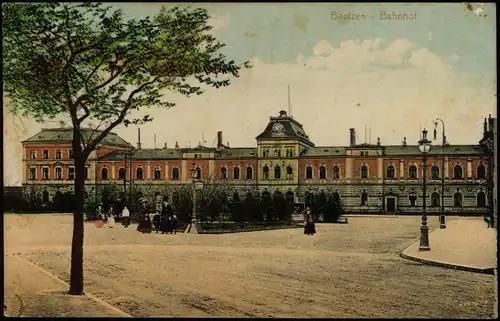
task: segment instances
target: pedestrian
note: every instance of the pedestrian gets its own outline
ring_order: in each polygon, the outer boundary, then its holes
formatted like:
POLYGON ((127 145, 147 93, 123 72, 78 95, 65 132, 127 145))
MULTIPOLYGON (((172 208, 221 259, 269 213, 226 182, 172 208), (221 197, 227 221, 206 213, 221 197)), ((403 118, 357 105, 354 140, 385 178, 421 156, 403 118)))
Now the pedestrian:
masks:
POLYGON ((177 230, 177 226, 178 222, 177 220, 177 216, 175 214, 172 216, 171 225, 171 229, 174 235, 176 234, 177 230))
POLYGON ((108 223, 107 224, 108 228, 114 228, 115 226, 115 219, 114 215, 109 215, 108 219, 108 223))
POLYGON ((156 212, 153 218, 153 222, 156 232, 157 233, 158 233, 161 227, 161 218, 160 213, 156 212))
POLYGON ((143 229, 143 233, 151 233, 152 231, 152 224, 151 219, 149 213, 146 213, 145 216, 143 229))
POLYGON ((102 211, 102 204, 99 204, 99 205, 96 210, 96 218, 95 223, 96 227, 103 227, 104 223, 102 211))
POLYGON ((308 207, 307 207, 304 212, 304 234, 310 235, 314 235, 316 233, 314 221, 314 217, 310 208, 308 207))
POLYGON ((165 197, 163 202, 162 211, 162 234, 167 234, 172 231, 171 226, 171 216, 173 215, 173 211, 171 206, 168 201, 168 197, 165 197))
POLYGON ((128 206, 124 206, 123 210, 122 211, 121 218, 123 226, 126 228, 130 225, 130 213, 127 207, 128 206))

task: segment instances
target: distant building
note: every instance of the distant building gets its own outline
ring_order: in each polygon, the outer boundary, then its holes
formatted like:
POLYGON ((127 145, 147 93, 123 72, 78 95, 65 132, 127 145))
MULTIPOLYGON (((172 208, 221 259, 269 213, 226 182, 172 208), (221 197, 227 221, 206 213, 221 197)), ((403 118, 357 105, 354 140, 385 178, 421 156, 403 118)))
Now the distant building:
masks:
MULTIPOLYGON (((263 197, 271 197, 278 193, 295 202, 310 202, 314 194, 323 191, 337 192, 347 211, 369 213, 382 213, 391 212, 414 213, 422 211, 422 158, 417 145, 408 145, 405 138, 401 145, 382 145, 379 139, 377 144, 356 143, 356 129, 350 129, 349 135, 350 143, 346 146, 315 146, 299 122, 281 111, 278 117, 271 117, 263 132, 256 137, 257 148, 230 147, 223 143, 222 131, 217 133, 217 147, 198 146, 191 148, 181 148, 177 145, 173 148, 142 149, 139 134, 137 149, 115 134, 109 134, 88 160, 86 185, 88 197, 93 197, 97 190, 108 184, 114 184, 122 190, 131 186, 152 198, 153 193, 170 194, 178 187, 191 184, 194 172, 198 179, 209 180, 219 184, 226 184, 243 195, 249 192, 259 193, 263 197)), ((492 154, 485 146, 490 130, 485 127, 484 137, 480 144, 462 145, 446 145, 443 154, 441 146, 434 146, 428 157, 427 167, 428 187, 427 204, 429 212, 439 212, 441 195, 441 175, 444 169, 445 182, 445 208, 447 212, 460 213, 485 213, 492 208, 492 189, 488 192, 489 177, 492 166, 492 154), (444 156, 445 165, 442 170, 441 163, 444 156)), ((46 129, 23 142, 25 171, 23 183, 35 193, 41 193, 45 202, 51 200, 57 191, 64 192, 73 188, 74 171, 71 150, 72 129, 68 128, 46 129)), ((87 129, 82 132, 89 136, 93 130, 87 129)))

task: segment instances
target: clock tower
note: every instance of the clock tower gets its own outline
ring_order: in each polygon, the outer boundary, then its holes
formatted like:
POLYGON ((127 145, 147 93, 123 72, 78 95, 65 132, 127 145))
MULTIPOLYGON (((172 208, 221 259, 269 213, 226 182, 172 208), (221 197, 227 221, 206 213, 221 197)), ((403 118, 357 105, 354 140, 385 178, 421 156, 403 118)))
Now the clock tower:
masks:
POLYGON ((299 157, 304 150, 314 145, 306 134, 301 124, 292 118, 284 111, 281 110, 278 117, 270 117, 270 120, 264 131, 256 137, 258 158, 257 163, 257 175, 258 185, 261 192, 268 191, 272 196, 275 192, 279 192, 284 196, 291 191, 297 200, 299 184, 299 157))

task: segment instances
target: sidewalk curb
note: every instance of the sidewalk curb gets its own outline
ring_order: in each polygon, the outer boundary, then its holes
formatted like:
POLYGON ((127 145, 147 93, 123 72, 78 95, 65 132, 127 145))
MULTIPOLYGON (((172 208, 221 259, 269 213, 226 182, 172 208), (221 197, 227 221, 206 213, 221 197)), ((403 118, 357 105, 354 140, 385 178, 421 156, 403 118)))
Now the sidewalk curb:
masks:
POLYGON ((399 256, 405 259, 415 261, 424 264, 432 266, 442 267, 451 269, 467 271, 471 272, 491 275, 495 275, 495 268, 477 268, 446 263, 428 260, 408 255, 403 252, 407 250, 400 252, 399 256))
MULTIPOLYGON (((14 254, 11 256, 29 265, 58 282, 60 284, 65 286, 69 288, 69 284, 50 272, 27 260, 18 255, 14 254)), ((86 296, 94 301, 99 304, 121 315, 121 317, 134 317, 130 315, 116 307, 103 300, 88 292, 85 292, 83 296, 86 296)))

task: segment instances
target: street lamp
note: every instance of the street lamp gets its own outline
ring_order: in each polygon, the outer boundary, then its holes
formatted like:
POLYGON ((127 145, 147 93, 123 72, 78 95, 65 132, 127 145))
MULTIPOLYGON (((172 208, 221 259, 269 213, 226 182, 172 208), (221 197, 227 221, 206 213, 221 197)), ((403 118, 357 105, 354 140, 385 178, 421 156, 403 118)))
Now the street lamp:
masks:
POLYGON ((193 167, 192 172, 192 191, 193 203, 192 216, 190 232, 192 234, 196 234, 198 233, 196 225, 197 224, 196 203, 196 190, 199 189, 203 189, 203 182, 199 181, 198 180, 202 177, 198 177, 198 171, 196 167, 193 167))
POLYGON ((445 129, 445 125, 443 120, 439 118, 436 118, 434 122, 435 127, 434 132, 434 140, 436 140, 437 132, 438 121, 441 122, 442 126, 442 150, 441 179, 441 204, 439 220, 441 229, 445 229, 446 228, 445 217, 444 198, 445 186, 445 169, 444 171, 445 163, 445 148, 446 140, 445 129))
POLYGON ((423 205, 422 212, 421 231, 420 244, 419 251, 430 251, 429 240, 426 211, 426 167, 427 155, 431 149, 431 142, 427 138, 427 131, 425 128, 422 132, 422 139, 418 142, 420 151, 423 155, 423 161, 422 165, 423 171, 423 205))

